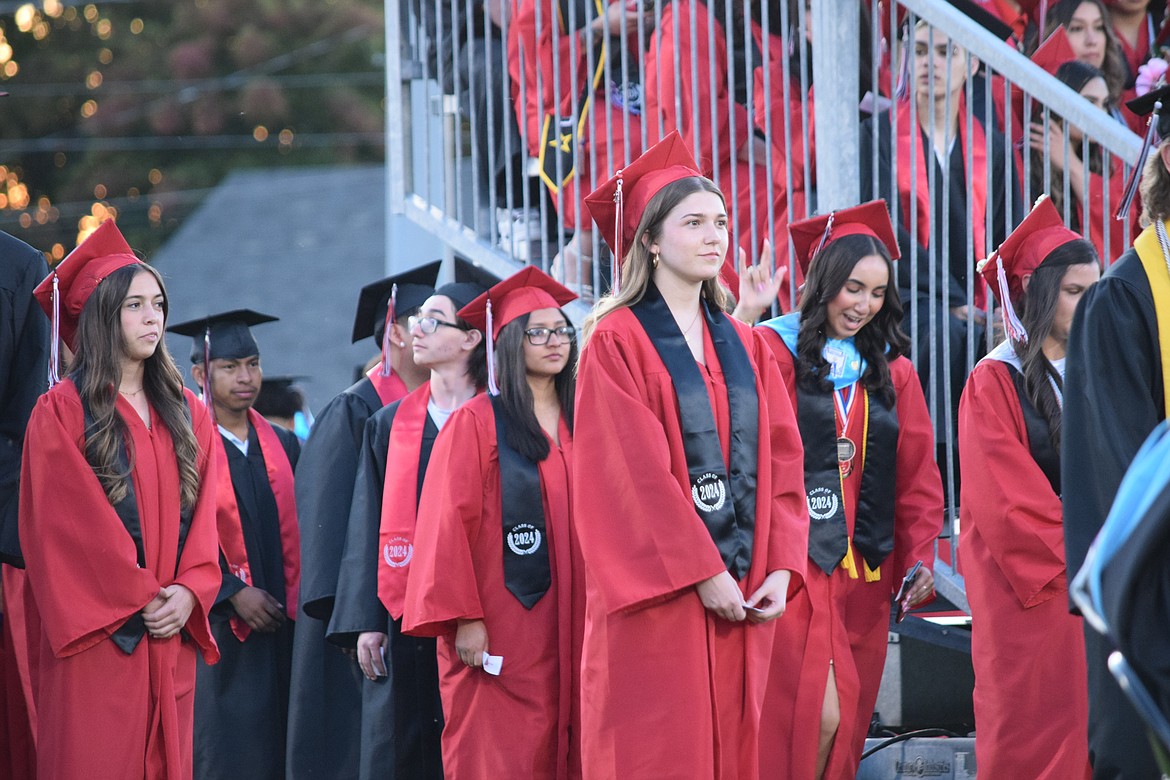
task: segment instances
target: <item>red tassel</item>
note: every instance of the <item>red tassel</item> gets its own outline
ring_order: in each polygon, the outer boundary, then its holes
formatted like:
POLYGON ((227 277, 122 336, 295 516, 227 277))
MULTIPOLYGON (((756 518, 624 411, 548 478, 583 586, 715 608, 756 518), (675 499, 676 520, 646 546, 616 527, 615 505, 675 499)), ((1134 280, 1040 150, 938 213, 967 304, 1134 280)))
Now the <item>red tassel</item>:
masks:
POLYGON ((60 297, 57 273, 54 269, 52 285, 52 308, 50 357, 48 369, 48 384, 50 388, 60 382, 60 297))
POLYGON ((203 399, 213 424, 217 424, 217 420, 214 408, 214 403, 211 392, 210 349, 210 331, 211 327, 209 323, 205 329, 204 342, 204 358, 203 362, 204 370, 204 378, 202 386, 203 399))
POLYGON ((491 395, 497 396, 501 393, 496 383, 494 357, 493 321, 491 299, 486 300, 486 331, 484 335, 487 340, 486 353, 488 380, 488 390, 491 395))

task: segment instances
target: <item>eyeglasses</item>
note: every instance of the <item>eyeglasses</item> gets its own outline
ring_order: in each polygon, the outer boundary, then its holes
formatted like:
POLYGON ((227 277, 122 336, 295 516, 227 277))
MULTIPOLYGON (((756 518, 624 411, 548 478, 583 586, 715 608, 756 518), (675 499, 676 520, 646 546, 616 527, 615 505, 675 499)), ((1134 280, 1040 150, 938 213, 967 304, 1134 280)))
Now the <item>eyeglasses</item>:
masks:
POLYGON ((418 316, 412 316, 408 318, 408 330, 413 330, 416 326, 424 334, 434 334, 440 326, 451 327, 463 331, 467 331, 466 327, 455 323, 451 323, 443 321, 431 316, 420 317, 418 316))
POLYGON ((545 345, 549 342, 552 335, 556 334, 562 342, 571 340, 575 337, 576 329, 573 325, 566 325, 555 328, 551 328, 541 327, 528 329, 524 331, 529 343, 533 346, 541 346, 545 345))

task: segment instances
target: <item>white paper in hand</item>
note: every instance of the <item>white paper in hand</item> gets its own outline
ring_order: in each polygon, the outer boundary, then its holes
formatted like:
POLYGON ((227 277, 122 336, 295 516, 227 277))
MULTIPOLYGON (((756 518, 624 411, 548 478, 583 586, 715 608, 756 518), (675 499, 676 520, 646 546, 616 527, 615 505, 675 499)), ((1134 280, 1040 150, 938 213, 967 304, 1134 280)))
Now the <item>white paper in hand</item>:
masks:
POLYGON ((490 655, 485 651, 482 656, 483 666, 484 671, 494 676, 499 676, 502 667, 503 657, 495 655, 490 655))

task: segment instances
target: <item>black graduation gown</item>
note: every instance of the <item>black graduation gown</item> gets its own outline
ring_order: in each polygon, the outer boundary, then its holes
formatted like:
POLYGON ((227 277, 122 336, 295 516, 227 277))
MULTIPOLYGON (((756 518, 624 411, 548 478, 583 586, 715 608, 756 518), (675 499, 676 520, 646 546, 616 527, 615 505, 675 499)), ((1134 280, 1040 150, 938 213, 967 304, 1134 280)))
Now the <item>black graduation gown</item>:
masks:
MULTIPOLYGON (((1106 517, 1123 476, 1144 440, 1165 415, 1161 361, 1155 309, 1149 283, 1138 255, 1131 248, 1111 267, 1098 284, 1087 290, 1078 307, 1070 333, 1064 387, 1061 474, 1067 570, 1070 582, 1082 565, 1086 553, 1106 517)), ((1159 776, 1140 719, 1114 681, 1105 664, 1113 645, 1085 624, 1090 704, 1089 740, 1095 778, 1118 777, 1153 778, 1159 776)))
MULTIPOLYGON (((898 265, 898 282, 904 313, 903 328, 915 339, 917 369, 926 397, 930 402, 932 351, 940 367, 945 366, 950 387, 951 441, 955 441, 959 397, 966 380, 968 363, 974 364, 983 355, 984 327, 952 315, 951 308, 969 304, 967 293, 968 276, 974 273, 976 261, 968 251, 966 151, 955 141, 949 155, 949 187, 942 187, 945 172, 932 151, 925 156, 933 162, 936 186, 934 194, 932 232, 939 258, 931 296, 930 249, 918 244, 916 275, 910 261, 914 241, 900 209, 898 237, 902 258, 898 265), (968 329, 974 330, 975 353, 967 355, 968 329), (912 302, 917 301, 917 322, 911 322, 912 302), (931 330, 932 307, 938 326, 931 330)), ((1022 200, 1015 174, 1005 177, 1005 139, 997 129, 985 129, 991 147, 987 163, 992 176, 987 189, 986 213, 991 217, 992 230, 985 243, 987 250, 999 245, 1008 235, 1007 214, 1010 206, 1013 223, 1022 217, 1022 200)), ((892 148, 890 114, 863 121, 860 134, 861 200, 873 197, 873 135, 878 133, 878 169, 877 194, 894 208, 902 209, 891 172, 892 148)), ((936 441, 945 441, 948 430, 943 412, 947 407, 944 382, 937 382, 934 394, 936 441)), ((930 149, 930 137, 920 131, 917 149, 930 149)), ((975 171, 977 176, 986 176, 986 171, 975 171)))
MULTIPOLYGON (((392 620, 378 597, 378 542, 384 481, 390 433, 399 404, 395 402, 373 415, 366 424, 333 614, 327 636, 330 641, 344 647, 355 647, 360 633, 374 631, 389 635, 386 664, 389 676, 373 682, 362 676, 361 752, 359 776, 363 779, 390 777, 400 780, 438 780, 442 779, 441 751, 442 715, 435 639, 402 635, 400 620, 392 620)), ((438 429, 428 414, 420 444, 417 489, 419 495, 438 429)))
POLYGON ((49 344, 49 322, 31 293, 49 271, 43 253, 6 233, 0 233, 0 562, 23 566, 17 531, 17 506, 20 468, 25 428, 36 400, 47 388, 47 364, 49 344))
POLYGON ((365 423, 383 405, 370 379, 364 378, 332 399, 317 416, 297 468, 296 493, 301 535, 301 602, 295 635, 290 696, 287 759, 289 780, 320 778, 350 780, 357 777, 361 704, 361 672, 355 661, 325 642, 326 629, 332 612, 350 504, 365 423))
MULTIPOLYGON (((245 775, 252 780, 284 780, 288 700, 294 622, 286 621, 275 633, 267 634, 253 631, 243 643, 234 636, 229 620, 236 614, 228 599, 244 587, 244 583, 228 571, 221 554, 223 582, 210 616, 211 630, 222 654, 219 663, 210 667, 201 660, 197 664, 194 722, 194 776, 203 780, 234 780, 245 775)), ((287 603, 278 513, 256 431, 250 425, 246 458, 232 442, 224 439, 253 585, 270 593, 281 604, 287 603)), ((301 449, 296 436, 279 426, 273 427, 294 469, 301 449)))

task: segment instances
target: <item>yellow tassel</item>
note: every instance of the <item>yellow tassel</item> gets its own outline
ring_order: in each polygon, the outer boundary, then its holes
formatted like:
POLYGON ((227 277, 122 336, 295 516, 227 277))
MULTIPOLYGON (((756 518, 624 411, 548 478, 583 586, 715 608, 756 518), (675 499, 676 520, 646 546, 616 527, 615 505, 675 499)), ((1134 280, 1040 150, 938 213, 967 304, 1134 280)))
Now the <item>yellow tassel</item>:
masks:
POLYGON ((880 566, 875 569, 870 569, 869 564, 863 560, 864 574, 864 578, 866 582, 878 582, 881 578, 880 566))
POLYGON ((851 540, 849 540, 845 556, 840 564, 841 568, 845 569, 850 579, 857 579, 859 578, 851 540))

